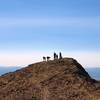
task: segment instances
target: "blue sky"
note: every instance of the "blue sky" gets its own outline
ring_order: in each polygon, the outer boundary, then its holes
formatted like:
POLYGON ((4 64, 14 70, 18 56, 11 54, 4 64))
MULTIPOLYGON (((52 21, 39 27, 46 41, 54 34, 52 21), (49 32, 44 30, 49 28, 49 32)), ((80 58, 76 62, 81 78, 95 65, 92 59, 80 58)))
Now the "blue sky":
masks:
POLYGON ((0 1, 0 56, 0 65, 7 66, 12 66, 19 65, 23 66, 36 61, 40 61, 43 55, 50 55, 52 56, 53 51, 58 51, 56 52, 62 51, 64 56, 73 57, 77 59, 79 61, 85 66, 93 66, 100 67, 100 60, 99 62, 100 56, 100 25, 100 1, 98 0, 8 0, 4 0, 0 1))

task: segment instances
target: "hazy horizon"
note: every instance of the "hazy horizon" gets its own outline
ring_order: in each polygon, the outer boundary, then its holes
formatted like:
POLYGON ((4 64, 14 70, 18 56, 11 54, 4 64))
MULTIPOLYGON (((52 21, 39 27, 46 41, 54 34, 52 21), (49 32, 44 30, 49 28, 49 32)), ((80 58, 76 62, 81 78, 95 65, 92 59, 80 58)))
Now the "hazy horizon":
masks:
POLYGON ((49 56, 53 57, 53 52, 58 52, 56 53, 62 52, 63 56, 66 57, 72 57, 78 60, 79 63, 86 67, 90 66, 91 67, 95 66, 100 67, 100 14, 100 1, 92 0, 76 0, 78 1, 73 0, 69 1, 69 0, 29 0, 30 1, 24 0, 5 0, 0 2, 0 65, 3 66, 25 66, 32 63, 36 62, 41 61, 43 56, 49 56))

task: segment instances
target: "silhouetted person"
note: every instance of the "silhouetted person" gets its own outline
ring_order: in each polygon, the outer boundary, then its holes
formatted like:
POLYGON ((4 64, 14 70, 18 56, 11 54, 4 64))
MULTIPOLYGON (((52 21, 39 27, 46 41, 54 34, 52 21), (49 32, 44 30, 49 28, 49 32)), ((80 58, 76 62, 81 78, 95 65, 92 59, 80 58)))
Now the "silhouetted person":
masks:
POLYGON ((62 59, 62 53, 60 51, 59 55, 59 59, 62 59))
POLYGON ((49 55, 48 57, 47 55, 47 61, 51 60, 50 59, 49 55))
POLYGON ((54 61, 56 58, 56 53, 54 51, 54 61))
POLYGON ((43 57, 43 61, 46 61, 46 57, 43 57))

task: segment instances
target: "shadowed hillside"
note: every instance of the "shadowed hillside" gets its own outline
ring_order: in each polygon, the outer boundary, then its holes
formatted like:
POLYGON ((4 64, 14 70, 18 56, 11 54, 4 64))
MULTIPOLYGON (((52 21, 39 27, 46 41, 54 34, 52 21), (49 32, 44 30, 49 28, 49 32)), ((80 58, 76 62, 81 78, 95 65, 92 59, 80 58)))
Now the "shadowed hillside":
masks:
POLYGON ((0 78, 0 100, 99 100, 100 98, 100 83, 97 81, 91 78, 87 72, 84 69, 75 59, 71 58, 63 58, 65 59, 56 60, 45 62, 46 61, 38 63, 29 65, 28 67, 15 71, 17 72, 13 72, 6 74, 2 75, 0 78))

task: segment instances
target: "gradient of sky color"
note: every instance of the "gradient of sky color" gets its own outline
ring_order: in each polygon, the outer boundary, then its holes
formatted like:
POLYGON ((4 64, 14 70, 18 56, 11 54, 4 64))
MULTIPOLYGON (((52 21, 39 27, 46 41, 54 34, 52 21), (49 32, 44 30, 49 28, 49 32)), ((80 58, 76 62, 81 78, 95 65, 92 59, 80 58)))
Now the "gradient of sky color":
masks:
POLYGON ((56 51, 58 52, 61 50, 64 56, 73 57, 77 59, 81 63, 85 66, 94 67, 100 67, 100 12, 100 1, 98 0, 1 0, 0 3, 0 65, 7 66, 23 66, 32 63, 36 61, 40 61, 42 60, 42 56, 48 55, 52 56, 53 52, 56 51))

